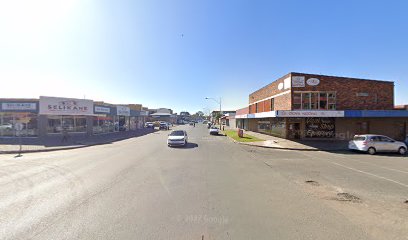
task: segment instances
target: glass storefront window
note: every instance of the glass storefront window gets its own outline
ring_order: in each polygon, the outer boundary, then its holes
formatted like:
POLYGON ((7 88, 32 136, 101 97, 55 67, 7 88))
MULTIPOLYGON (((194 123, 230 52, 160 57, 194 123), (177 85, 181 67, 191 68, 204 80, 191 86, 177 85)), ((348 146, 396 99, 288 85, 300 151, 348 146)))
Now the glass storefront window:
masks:
POLYGON ((38 119, 38 115, 33 113, 15 112, 9 113, 0 113, 0 136, 10 137, 14 137, 18 135, 17 131, 15 130, 14 126, 16 122, 22 123, 23 127, 20 133, 22 137, 30 137, 38 135, 38 123, 37 125, 38 119))
POLYGON ((62 133, 63 128, 65 131, 70 132, 76 132, 81 133, 86 132, 87 125, 86 124, 86 117, 82 116, 63 116, 57 115, 59 116, 48 116, 47 133, 62 133))
POLYGON ((93 133, 96 134, 103 133, 107 133, 114 132, 115 130, 114 124, 114 120, 113 116, 94 116, 93 119, 93 133))
POLYGON ((75 120, 75 131, 78 132, 86 132, 86 128, 87 126, 86 121, 86 117, 76 117, 75 120))
POLYGON ((61 116, 48 116, 47 133, 60 133, 62 130, 61 120, 61 116))

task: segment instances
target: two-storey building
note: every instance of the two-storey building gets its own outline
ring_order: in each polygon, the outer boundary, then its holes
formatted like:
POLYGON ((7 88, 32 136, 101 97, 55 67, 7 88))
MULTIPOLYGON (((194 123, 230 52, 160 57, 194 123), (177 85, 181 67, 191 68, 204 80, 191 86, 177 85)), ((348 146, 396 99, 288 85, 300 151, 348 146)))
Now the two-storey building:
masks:
POLYGON ((408 133, 408 111, 394 109, 394 82, 331 76, 291 72, 268 85, 250 94, 247 114, 237 114, 236 119, 244 124, 246 129, 290 139, 350 139, 356 134, 372 133, 384 134, 397 139, 403 139, 408 133))

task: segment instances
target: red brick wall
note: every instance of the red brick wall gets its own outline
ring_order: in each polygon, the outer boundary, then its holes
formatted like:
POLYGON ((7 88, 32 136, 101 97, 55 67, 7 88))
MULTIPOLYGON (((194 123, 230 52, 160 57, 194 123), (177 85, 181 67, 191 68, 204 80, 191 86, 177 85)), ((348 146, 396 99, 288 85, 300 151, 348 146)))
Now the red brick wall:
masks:
MULTIPOLYGON (((281 83, 283 84, 284 80, 290 76, 290 74, 288 74, 249 95, 250 113, 255 113, 255 105, 254 103, 261 100, 287 91, 291 89, 285 89, 279 90, 277 86, 281 83)), ((291 110, 291 95, 289 92, 288 94, 282 95, 275 98, 275 110, 291 110)), ((267 99, 258 103, 258 112, 266 112, 271 111, 271 100, 267 99)))
POLYGON ((359 110, 392 110, 394 106, 394 83, 385 81, 367 80, 360 79, 318 75, 297 73, 292 73, 292 76, 305 76, 305 81, 310 78, 318 78, 321 83, 317 86, 310 86, 305 83, 305 87, 292 88, 292 93, 295 91, 336 91, 336 96, 337 110, 346 110, 350 109, 359 110), (368 97, 357 96, 357 93, 368 93, 368 97))

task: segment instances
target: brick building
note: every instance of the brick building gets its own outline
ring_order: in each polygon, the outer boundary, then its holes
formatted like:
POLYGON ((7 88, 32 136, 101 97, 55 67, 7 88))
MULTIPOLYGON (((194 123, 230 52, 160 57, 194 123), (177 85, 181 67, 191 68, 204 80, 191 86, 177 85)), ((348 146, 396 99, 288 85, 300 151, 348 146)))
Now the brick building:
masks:
POLYGON ((331 76, 291 72, 268 85, 250 94, 247 114, 241 114, 237 113, 238 125, 243 126, 247 129, 286 138, 319 139, 349 139, 356 134, 371 133, 384 134, 397 139, 403 139, 408 133, 408 110, 394 110, 394 82, 331 76))

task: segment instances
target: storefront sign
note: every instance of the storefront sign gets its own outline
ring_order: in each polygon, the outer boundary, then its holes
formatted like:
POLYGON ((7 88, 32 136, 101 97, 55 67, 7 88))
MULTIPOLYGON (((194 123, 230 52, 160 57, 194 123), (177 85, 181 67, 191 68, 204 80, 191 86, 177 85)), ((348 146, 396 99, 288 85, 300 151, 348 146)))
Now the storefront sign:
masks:
POLYGON ((37 108, 36 103, 2 103, 2 110, 36 110, 37 108))
POLYGON ((40 96, 40 114, 49 115, 93 115, 93 100, 79 99, 62 98, 52 97, 44 97, 40 96))
POLYGON ((263 118, 272 117, 276 117, 276 111, 268 111, 270 112, 265 112, 257 113, 253 114, 255 115, 254 118, 263 118))
POLYGON ((292 79, 292 87, 305 87, 305 77, 303 76, 293 76, 292 79))
POLYGON ((110 108, 108 107, 95 106, 94 108, 95 113, 105 113, 109 114, 110 112, 110 108))
POLYGON ((277 111, 277 117, 344 117, 344 111, 277 111))
POLYGON ((130 109, 129 107, 121 106, 116 106, 117 110, 117 115, 120 116, 130 116, 130 109))
POLYGON ((331 138, 335 137, 335 122, 334 118, 307 118, 305 122, 305 136, 308 138, 331 138))
POLYGON ((320 80, 316 78, 310 78, 306 81, 309 86, 316 86, 320 84, 320 80))

